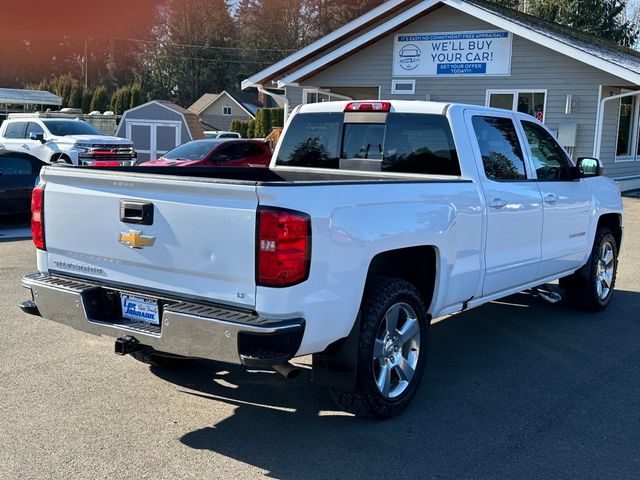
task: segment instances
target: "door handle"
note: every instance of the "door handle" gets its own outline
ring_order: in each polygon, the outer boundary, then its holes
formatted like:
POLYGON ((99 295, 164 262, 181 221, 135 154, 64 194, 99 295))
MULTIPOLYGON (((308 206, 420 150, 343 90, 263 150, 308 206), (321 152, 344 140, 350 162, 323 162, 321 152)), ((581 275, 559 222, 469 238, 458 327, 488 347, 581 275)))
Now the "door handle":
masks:
POLYGON ((143 202, 131 200, 121 200, 120 205, 120 221, 124 223, 147 225, 153 225, 154 209, 153 203, 148 202, 143 202))
POLYGON ((497 209, 501 209, 507 206, 507 202, 499 198, 496 198, 488 203, 491 208, 497 209))
POLYGON ((559 199, 557 195, 553 194, 550 194, 545 197, 545 203, 549 204, 553 204, 557 203, 559 199))

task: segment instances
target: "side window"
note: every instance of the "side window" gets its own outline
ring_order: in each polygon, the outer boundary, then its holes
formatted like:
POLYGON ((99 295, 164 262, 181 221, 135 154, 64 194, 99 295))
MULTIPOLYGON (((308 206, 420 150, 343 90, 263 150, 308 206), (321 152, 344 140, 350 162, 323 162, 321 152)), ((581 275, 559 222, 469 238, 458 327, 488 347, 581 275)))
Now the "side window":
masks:
POLYGON ((382 171, 459 176, 461 172, 456 150, 449 124, 447 118, 442 115, 401 114, 394 113, 388 115, 386 127, 384 150, 384 158, 382 164, 382 171))
POLYGON ((223 163, 244 158, 244 153, 243 149, 241 145, 234 144, 224 148, 217 152, 213 160, 220 161, 222 158, 223 163))
POLYGON ((523 180, 527 178, 523 153, 513 121, 509 118, 482 116, 473 116, 472 122, 482 157, 484 169, 487 178, 493 180, 523 180))
POLYGON ((3 175, 30 175, 32 172, 32 164, 28 160, 21 158, 17 158, 5 157, 0 159, 0 171, 3 175))
POLYGON ((27 126, 26 134, 26 138, 29 139, 31 134, 44 134, 45 133, 43 128, 38 124, 34 122, 29 122, 27 126))
POLYGON ((246 144, 245 147, 245 156, 248 157, 254 157, 262 155, 264 153, 262 149, 257 145, 253 144, 246 144))
POLYGON ((26 122, 15 122, 13 123, 9 123, 6 130, 5 134, 5 138, 20 139, 24 138, 25 134, 26 122))
POLYGON ((570 180, 569 169, 570 162, 565 153, 552 136, 543 128, 539 125, 532 122, 523 121, 522 123, 532 155, 532 160, 539 180, 570 180))

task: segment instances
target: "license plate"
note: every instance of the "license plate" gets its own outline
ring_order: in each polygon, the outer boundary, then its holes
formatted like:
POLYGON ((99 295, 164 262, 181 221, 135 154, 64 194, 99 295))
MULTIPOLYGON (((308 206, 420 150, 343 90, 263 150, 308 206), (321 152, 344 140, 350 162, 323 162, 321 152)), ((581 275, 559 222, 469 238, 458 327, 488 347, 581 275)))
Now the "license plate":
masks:
POLYGON ((122 316, 128 319, 147 323, 159 326, 160 322, 159 308, 157 300, 135 296, 127 294, 121 293, 122 316))

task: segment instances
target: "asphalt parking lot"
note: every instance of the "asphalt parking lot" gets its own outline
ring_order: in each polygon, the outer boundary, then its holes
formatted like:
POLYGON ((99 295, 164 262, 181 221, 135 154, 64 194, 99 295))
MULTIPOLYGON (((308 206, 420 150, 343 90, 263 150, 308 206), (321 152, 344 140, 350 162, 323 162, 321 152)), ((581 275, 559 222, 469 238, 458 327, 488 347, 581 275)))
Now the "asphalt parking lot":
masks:
POLYGON ((29 240, 0 240, 0 479, 150 479, 279 478, 283 479, 412 478, 464 479, 531 478, 640 478, 640 198, 625 198, 626 222, 616 296, 606 313, 586 314, 521 294, 435 323, 432 327, 429 371, 411 408, 398 418, 383 422, 358 419, 335 410, 326 391, 309 383, 309 370, 290 382, 270 372, 254 372, 201 360, 184 370, 158 370, 113 354, 113 340, 80 334, 66 327, 22 314, 15 305, 24 298, 20 276, 35 269, 33 246, 29 240))

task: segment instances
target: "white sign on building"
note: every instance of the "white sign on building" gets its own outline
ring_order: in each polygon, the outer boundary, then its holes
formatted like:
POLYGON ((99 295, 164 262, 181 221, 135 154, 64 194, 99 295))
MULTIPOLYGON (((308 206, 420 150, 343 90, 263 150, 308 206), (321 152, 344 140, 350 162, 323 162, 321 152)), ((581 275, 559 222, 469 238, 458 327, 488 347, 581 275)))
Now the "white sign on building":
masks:
POLYGON ((414 34, 400 34, 395 36, 394 49, 393 76, 398 77, 408 76, 415 77, 440 76, 510 76, 512 41, 512 35, 505 31, 474 31, 472 32, 453 32, 414 34))

